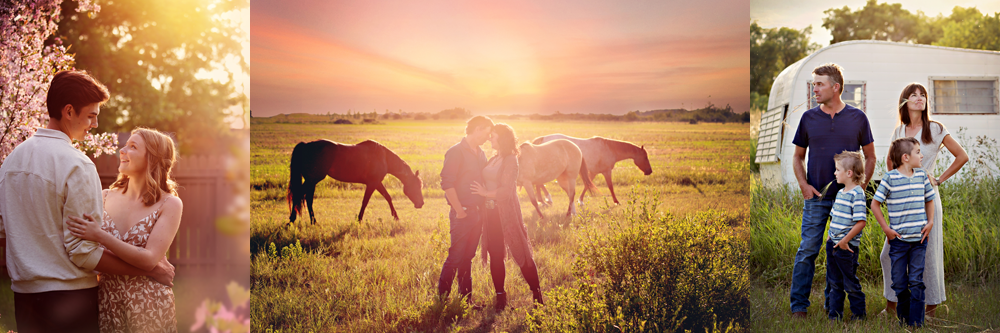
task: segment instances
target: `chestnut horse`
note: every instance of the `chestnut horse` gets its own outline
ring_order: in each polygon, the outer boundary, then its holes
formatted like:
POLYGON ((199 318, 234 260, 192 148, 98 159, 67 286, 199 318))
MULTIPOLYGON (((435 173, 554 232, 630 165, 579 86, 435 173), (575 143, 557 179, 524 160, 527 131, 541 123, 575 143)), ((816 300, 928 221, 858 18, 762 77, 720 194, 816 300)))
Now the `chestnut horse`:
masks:
MULTIPOLYGON (((534 139, 533 144, 540 144, 554 140, 568 140, 576 144, 581 151, 590 171, 591 180, 598 174, 603 174, 614 203, 618 204, 619 202, 615 194, 612 179, 612 169, 619 160, 632 159, 634 164, 647 176, 653 172, 644 146, 637 146, 629 142, 610 139, 597 136, 587 139, 582 139, 559 134, 552 134, 534 139)), ((541 199, 539 190, 544 191, 548 199, 548 203, 551 204, 551 196, 544 187, 544 183, 536 183, 536 192, 541 199)), ((582 202, 587 189, 581 193, 580 201, 582 202)))
POLYGON ((538 206, 532 184, 542 184, 555 179, 569 196, 569 207, 566 216, 573 216, 576 212, 574 199, 575 195, 576 179, 578 175, 582 177, 585 189, 596 190, 589 173, 587 164, 584 160, 580 148, 568 140, 556 140, 538 145, 525 142, 520 145, 518 183, 526 188, 529 197, 540 217, 544 217, 538 206))
POLYGON ((316 184, 328 176, 338 181, 365 184, 366 186, 361 208, 357 218, 361 222, 366 207, 373 192, 377 190, 387 201, 393 217, 399 219, 390 196, 382 183, 386 173, 391 174, 403 182, 403 193, 414 203, 414 207, 419 209, 423 206, 422 181, 419 177, 419 170, 415 174, 407 164, 388 148, 374 141, 369 140, 353 145, 337 143, 327 140, 320 140, 307 143, 299 142, 293 150, 290 165, 290 178, 287 197, 291 212, 289 222, 294 222, 297 214, 301 214, 302 200, 306 201, 312 224, 316 223, 312 206, 314 193, 316 184))

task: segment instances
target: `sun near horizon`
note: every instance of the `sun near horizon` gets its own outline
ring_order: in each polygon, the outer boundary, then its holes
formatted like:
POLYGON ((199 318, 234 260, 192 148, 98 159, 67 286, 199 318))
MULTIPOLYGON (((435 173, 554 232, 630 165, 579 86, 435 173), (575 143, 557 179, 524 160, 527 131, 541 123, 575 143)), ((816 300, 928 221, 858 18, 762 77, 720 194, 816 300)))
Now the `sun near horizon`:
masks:
POLYGON ((526 114, 579 113, 614 114, 661 109, 698 109, 710 103, 719 106, 731 105, 735 112, 749 111, 749 46, 746 42, 748 3, 737 1, 691 4, 645 3, 627 6, 596 2, 475 2, 434 1, 415 3, 375 3, 360 1, 325 3, 300 1, 255 3, 249 11, 252 17, 250 55, 255 72, 251 87, 257 92, 254 116, 267 117, 279 114, 377 112, 433 113, 459 106, 476 114, 526 114))

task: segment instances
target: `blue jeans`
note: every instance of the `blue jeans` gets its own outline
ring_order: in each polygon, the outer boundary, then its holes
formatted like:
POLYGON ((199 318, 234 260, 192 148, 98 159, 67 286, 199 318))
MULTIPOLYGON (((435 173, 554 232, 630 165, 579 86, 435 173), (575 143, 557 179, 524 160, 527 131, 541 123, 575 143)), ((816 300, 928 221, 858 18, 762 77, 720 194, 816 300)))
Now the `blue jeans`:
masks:
POLYGON ((479 210, 475 207, 468 207, 466 211, 467 216, 463 219, 456 218, 453 208, 449 214, 451 243, 446 260, 443 265, 439 280, 438 290, 440 295, 447 295, 450 291, 457 272, 457 276, 459 293, 463 296, 469 295, 472 290, 471 267, 480 238, 482 230, 482 220, 479 210))
MULTIPOLYGON (((790 296, 790 306, 792 312, 805 312, 810 305, 809 296, 815 271, 815 261, 822 245, 823 235, 833 204, 833 200, 821 200, 818 196, 804 201, 801 231, 801 241, 795 258, 790 296)), ((829 285, 824 292, 824 301, 827 301, 829 293, 829 285)))
POLYGON ((862 319, 866 318, 865 297, 861 285, 856 273, 858 267, 859 247, 848 244, 851 251, 835 248, 835 243, 829 238, 826 243, 827 265, 827 289, 829 290, 828 313, 830 319, 842 319, 845 299, 845 292, 850 301, 850 309, 852 313, 852 319, 862 319))
POLYGON ((891 267, 892 288, 895 292, 898 300, 897 309, 897 316, 901 322, 909 326, 922 326, 924 318, 924 292, 923 273, 925 261, 926 242, 906 242, 897 238, 888 241, 890 247, 889 252, 891 267))

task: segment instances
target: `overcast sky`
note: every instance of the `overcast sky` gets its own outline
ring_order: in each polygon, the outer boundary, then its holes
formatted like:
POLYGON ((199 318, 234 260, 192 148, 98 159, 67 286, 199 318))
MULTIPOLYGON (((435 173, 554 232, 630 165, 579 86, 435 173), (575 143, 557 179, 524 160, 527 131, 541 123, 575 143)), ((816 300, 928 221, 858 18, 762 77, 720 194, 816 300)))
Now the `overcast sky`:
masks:
MULTIPOLYGON (((867 2, 866 0, 844 0, 832 2, 822 1, 778 0, 751 0, 750 11, 751 20, 757 20, 759 25, 766 28, 783 27, 794 28, 800 30, 811 25, 812 29, 811 41, 823 46, 829 45, 832 38, 830 31, 822 27, 825 10, 847 6, 853 11, 863 8, 867 2)), ((992 14, 1000 11, 1000 0, 959 1, 921 0, 891 1, 885 1, 879 0, 878 3, 902 3, 902 8, 914 13, 921 10, 926 15, 933 17, 940 15, 949 16, 955 6, 979 8, 980 12, 992 14)))
POLYGON ((281 113, 372 112, 435 112, 460 106, 478 114, 549 113, 603 113, 622 114, 629 111, 674 108, 701 108, 710 102, 718 106, 732 105, 737 111, 749 110, 749 53, 747 15, 750 4, 744 0, 615 2, 611 1, 439 1, 308 0, 304 1, 255 1, 251 7, 251 24, 252 108, 255 116, 269 116, 281 113))

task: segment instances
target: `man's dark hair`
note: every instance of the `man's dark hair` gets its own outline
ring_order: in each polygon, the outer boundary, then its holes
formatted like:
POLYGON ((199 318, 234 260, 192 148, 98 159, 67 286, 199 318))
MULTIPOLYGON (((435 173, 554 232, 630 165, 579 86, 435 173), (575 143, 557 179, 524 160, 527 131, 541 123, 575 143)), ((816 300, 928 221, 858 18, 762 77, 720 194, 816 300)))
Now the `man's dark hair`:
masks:
POLYGON ((488 127, 492 129, 494 123, 489 117, 485 116, 476 116, 468 120, 467 124, 466 133, 470 134, 476 129, 480 127, 488 127))
POLYGON ((839 65, 832 63, 828 63, 819 66, 814 69, 812 73, 816 75, 823 75, 829 77, 832 83, 837 83, 840 87, 837 92, 842 93, 844 88, 843 69, 839 65))
POLYGON ((95 103, 105 103, 109 98, 109 94, 107 88, 85 71, 60 71, 54 75, 49 88, 46 101, 49 117, 56 120, 61 119, 61 111, 67 105, 72 105, 77 115, 83 107, 95 103))

